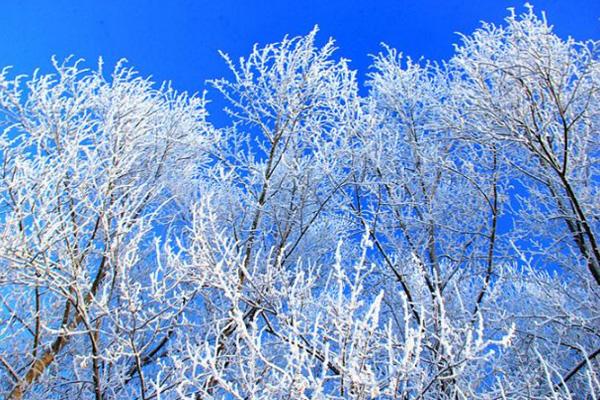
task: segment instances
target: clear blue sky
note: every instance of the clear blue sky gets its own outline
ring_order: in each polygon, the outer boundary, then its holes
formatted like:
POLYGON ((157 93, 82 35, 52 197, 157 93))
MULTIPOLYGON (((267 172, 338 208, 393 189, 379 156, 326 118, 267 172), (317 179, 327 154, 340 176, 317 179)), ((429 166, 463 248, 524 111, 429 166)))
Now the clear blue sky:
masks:
MULTIPOLYGON (((379 43, 383 41, 411 56, 441 59, 449 56, 457 39, 455 32, 471 33, 481 20, 499 22, 507 15, 507 7, 514 6, 524 12, 524 1, 482 0, 478 1, 438 0, 355 1, 325 0, 312 1, 188 0, 155 1, 125 0, 70 1, 58 0, 0 0, 0 66, 13 65, 15 72, 29 73, 36 67, 49 68, 51 54, 62 58, 70 54, 86 59, 92 67, 100 55, 104 57, 107 68, 123 56, 144 75, 153 75, 156 81, 171 80, 177 90, 202 91, 206 79, 224 76, 227 72, 216 50, 221 49, 236 57, 247 54, 254 43, 266 43, 280 40, 286 33, 297 35, 306 33, 317 23, 321 29, 321 41, 332 35, 340 48, 337 54, 351 59, 353 67, 360 70, 363 77, 369 63, 368 54, 379 51, 379 43)), ((600 0, 546 0, 532 2, 536 10, 544 10, 560 36, 570 35, 580 39, 600 39, 600 0)))

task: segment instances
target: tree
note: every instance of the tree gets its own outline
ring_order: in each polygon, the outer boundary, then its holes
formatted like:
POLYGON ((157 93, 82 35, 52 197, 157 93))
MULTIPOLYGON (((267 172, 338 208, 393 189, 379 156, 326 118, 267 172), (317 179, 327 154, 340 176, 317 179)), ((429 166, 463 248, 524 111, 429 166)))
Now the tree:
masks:
POLYGON ((155 243, 177 214, 172 214, 171 199, 178 192, 177 180, 193 176, 197 160, 204 158, 210 130, 205 122, 204 99, 177 94, 168 85, 154 90, 150 81, 137 77, 131 69, 118 64, 109 81, 103 77, 100 64, 98 71, 79 69, 79 62, 62 64, 54 63, 56 73, 47 75, 35 73, 23 89, 23 77, 8 80, 6 69, 0 79, 0 101, 3 113, 1 192, 2 201, 0 298, 2 302, 2 341, 0 347, 3 395, 10 399, 59 397, 76 397, 94 393, 96 398, 111 397, 111 387, 127 381, 144 366, 146 356, 160 349, 162 338, 170 335, 180 316, 182 307, 179 277, 175 270, 164 268, 156 261, 155 243))
POLYGON ((523 234, 527 235, 542 227, 549 213, 565 232, 564 237, 554 245, 566 245, 569 257, 566 268, 577 258, 576 264, 583 262, 596 283, 600 285, 600 254, 598 240, 598 198, 597 194, 598 160, 598 112, 597 108, 599 89, 598 43, 593 41, 581 43, 570 38, 565 42, 553 34, 545 19, 540 20, 531 11, 518 20, 514 14, 508 18, 506 28, 487 25, 471 38, 466 38, 452 61, 461 75, 457 82, 460 104, 464 105, 465 119, 475 130, 507 147, 507 162, 513 162, 514 177, 528 194, 528 199, 520 204, 527 215, 520 220, 533 222, 523 234), (539 221, 534 217, 544 215, 539 221))
POLYGON ((224 55, 231 77, 209 82, 228 102, 229 127, 215 130, 207 121, 203 98, 177 93, 167 86, 156 87, 119 63, 109 81, 98 71, 81 70, 78 63, 55 64, 55 74, 9 80, 6 69, 0 79, 2 134, 0 313, 0 393, 8 398, 391 399, 593 398, 600 390, 600 331, 598 263, 598 89, 599 82, 598 43, 559 39, 545 20, 529 10, 520 16, 511 13, 502 27, 486 24, 456 46, 455 55, 443 64, 410 60, 388 46, 374 58, 366 95, 360 97, 356 75, 346 60, 336 58, 333 40, 317 46, 317 31, 255 49, 236 63, 224 55))

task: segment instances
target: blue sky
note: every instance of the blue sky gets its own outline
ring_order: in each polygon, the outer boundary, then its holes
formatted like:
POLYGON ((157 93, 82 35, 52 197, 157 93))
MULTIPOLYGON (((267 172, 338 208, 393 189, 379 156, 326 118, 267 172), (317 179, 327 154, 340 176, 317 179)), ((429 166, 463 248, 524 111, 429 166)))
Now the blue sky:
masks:
MULTIPOLYGON (((203 89, 205 80, 227 75, 226 67, 216 51, 221 49, 236 57, 247 54, 254 43, 267 43, 280 40, 286 33, 293 35, 305 34, 317 23, 321 29, 320 37, 323 42, 330 36, 335 38, 339 48, 338 55, 351 59, 353 67, 360 70, 363 78, 370 62, 369 55, 380 50, 379 43, 383 41, 413 57, 444 59, 452 53, 452 44, 458 40, 455 32, 471 33, 482 21, 500 22, 507 14, 507 7, 515 6, 522 12, 524 2, 482 0, 478 1, 435 0, 413 1, 352 1, 328 0, 312 1, 174 0, 170 1, 110 0, 85 1, 43 0, 32 1, 2 0, 0 4, 0 66, 13 65, 16 73, 29 73, 36 67, 49 70, 51 54, 62 58, 70 54, 86 59, 92 67, 99 56, 103 56, 107 69, 123 56, 144 75, 152 75, 157 81, 170 80, 178 90, 199 91, 203 89)), ((538 11, 545 10, 560 36, 571 35, 579 39, 600 39, 600 0, 546 0, 532 2, 538 11)))

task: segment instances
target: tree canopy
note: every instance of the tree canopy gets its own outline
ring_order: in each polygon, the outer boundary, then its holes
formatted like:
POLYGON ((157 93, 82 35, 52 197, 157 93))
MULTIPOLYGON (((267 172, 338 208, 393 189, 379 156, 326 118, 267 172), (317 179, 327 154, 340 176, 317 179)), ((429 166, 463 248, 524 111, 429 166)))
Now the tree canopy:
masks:
POLYGON ((452 58, 440 63, 411 59, 389 46, 373 57, 365 96, 348 61, 337 56, 333 39, 317 46, 317 31, 264 46, 255 46, 249 56, 236 61, 223 54, 230 76, 208 82, 227 102, 228 127, 215 128, 206 112, 206 97, 175 92, 168 84, 158 86, 121 62, 108 74, 100 61, 96 69, 85 69, 80 60, 53 61, 54 73, 12 77, 9 68, 0 73, 0 397, 12 399, 596 399, 600 387, 600 42, 558 38, 544 17, 529 10, 519 16, 512 12, 501 26, 485 23, 472 34, 462 36, 452 58))

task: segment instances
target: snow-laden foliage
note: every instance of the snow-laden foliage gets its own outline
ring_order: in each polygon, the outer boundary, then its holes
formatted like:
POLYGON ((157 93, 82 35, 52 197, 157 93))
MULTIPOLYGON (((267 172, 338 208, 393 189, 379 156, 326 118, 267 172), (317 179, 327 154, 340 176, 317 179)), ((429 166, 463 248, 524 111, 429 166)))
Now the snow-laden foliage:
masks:
POLYGON ((229 127, 212 128, 203 98, 176 92, 167 85, 158 87, 121 63, 111 72, 82 69, 80 62, 54 62, 55 73, 13 77, 7 68, 0 77, 0 397, 11 399, 596 399, 600 397, 600 74, 599 43, 559 39, 545 20, 530 9, 522 15, 511 13, 502 26, 485 24, 473 34, 462 37, 453 57, 443 63, 410 60, 389 46, 375 56, 367 81, 368 95, 360 96, 356 73, 335 52, 333 40, 318 46, 317 32, 253 49, 249 56, 236 61, 223 54, 231 76, 209 82, 228 102, 229 127))

